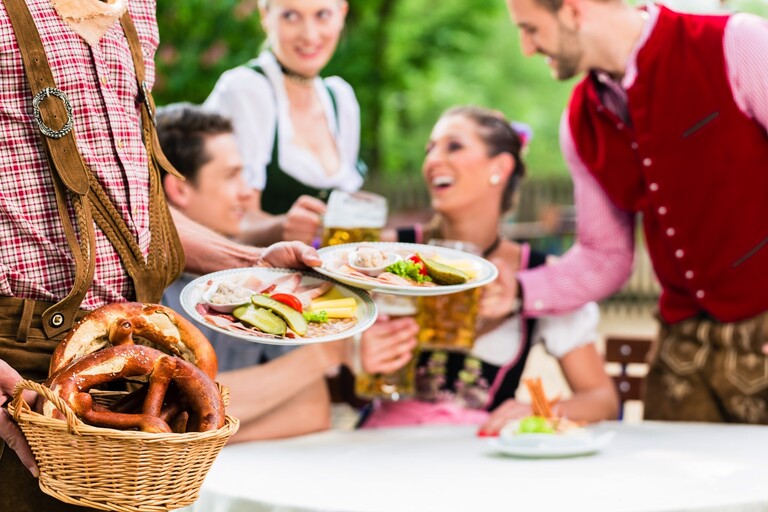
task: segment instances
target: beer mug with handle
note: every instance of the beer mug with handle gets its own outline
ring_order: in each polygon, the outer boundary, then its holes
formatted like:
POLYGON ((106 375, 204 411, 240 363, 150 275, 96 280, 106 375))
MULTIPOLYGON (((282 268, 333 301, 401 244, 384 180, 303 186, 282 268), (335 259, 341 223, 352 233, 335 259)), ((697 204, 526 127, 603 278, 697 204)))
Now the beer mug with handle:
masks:
POLYGON ((382 228, 385 226, 388 212, 387 201, 383 196, 368 192, 360 192, 350 193, 334 190, 329 197, 323 220, 323 247, 355 242, 374 242, 380 240, 382 228))

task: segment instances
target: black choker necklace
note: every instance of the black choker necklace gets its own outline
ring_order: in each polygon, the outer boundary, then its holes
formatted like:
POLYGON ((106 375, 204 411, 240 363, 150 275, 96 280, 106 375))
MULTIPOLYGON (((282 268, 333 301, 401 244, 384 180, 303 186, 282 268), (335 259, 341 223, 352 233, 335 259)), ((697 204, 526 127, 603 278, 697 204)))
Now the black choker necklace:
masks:
POLYGON ((310 85, 316 77, 312 75, 312 77, 300 74, 287 68, 281 63, 278 61, 281 70, 285 77, 299 84, 304 85, 310 85))
POLYGON ((483 251, 482 255, 485 259, 486 258, 492 254, 499 246, 501 242, 501 238, 498 234, 495 239, 491 245, 486 249, 483 251))

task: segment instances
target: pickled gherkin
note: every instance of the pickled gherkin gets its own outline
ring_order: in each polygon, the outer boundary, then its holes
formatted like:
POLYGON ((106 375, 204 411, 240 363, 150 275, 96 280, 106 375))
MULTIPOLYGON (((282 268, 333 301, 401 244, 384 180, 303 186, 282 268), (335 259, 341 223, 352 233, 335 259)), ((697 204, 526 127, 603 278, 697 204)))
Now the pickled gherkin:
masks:
POLYGON ((469 279, 469 276, 464 272, 458 269, 419 255, 419 258, 423 261, 428 274, 436 284, 443 285, 457 285, 466 283, 469 279))
POLYGON ((254 294, 251 298, 253 305, 259 307, 269 309, 273 313, 283 319, 287 324, 297 335, 302 336, 306 335, 308 328, 307 322, 301 313, 287 305, 280 302, 265 295, 254 294))
POLYGON ((265 333, 283 336, 286 332, 287 328, 286 322, 278 316, 266 309, 249 304, 236 308, 233 312, 234 317, 249 325, 253 326, 265 333))

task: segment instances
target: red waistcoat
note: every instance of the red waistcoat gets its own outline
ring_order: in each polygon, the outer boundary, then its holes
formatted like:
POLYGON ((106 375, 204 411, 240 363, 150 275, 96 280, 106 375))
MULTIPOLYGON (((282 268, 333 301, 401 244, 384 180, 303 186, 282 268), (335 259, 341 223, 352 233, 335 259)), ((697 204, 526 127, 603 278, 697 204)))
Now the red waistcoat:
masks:
POLYGON ((609 197, 620 208, 642 214, 647 245, 656 272, 663 289, 660 301, 661 316, 670 323, 705 313, 721 321, 737 321, 768 310, 768 137, 763 127, 740 110, 734 100, 727 75, 723 39, 727 17, 680 14, 662 7, 656 27, 637 57, 638 77, 628 92, 629 127, 602 106, 597 90, 602 86, 593 74, 586 77, 575 89, 569 107, 569 122, 578 154, 609 197))

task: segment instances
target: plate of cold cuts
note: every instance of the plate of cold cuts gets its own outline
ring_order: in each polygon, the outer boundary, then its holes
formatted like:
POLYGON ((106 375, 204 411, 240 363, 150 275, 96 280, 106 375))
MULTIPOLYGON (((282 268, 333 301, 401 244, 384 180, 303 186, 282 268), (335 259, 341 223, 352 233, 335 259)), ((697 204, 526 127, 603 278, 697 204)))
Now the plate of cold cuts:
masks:
POLYGON ((454 249, 430 245, 388 242, 363 242, 326 247, 317 251, 323 263, 316 271, 347 285, 387 294, 413 296, 430 296, 450 294, 483 286, 495 280, 498 275, 498 269, 488 260, 470 253, 454 249))
POLYGON ((198 323, 219 332, 247 341, 270 344, 300 345, 333 341, 349 337, 366 330, 374 323, 377 315, 375 304, 364 290, 349 287, 314 272, 258 267, 219 271, 202 276, 192 281, 182 290, 180 299, 183 309, 198 323))

